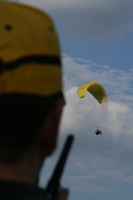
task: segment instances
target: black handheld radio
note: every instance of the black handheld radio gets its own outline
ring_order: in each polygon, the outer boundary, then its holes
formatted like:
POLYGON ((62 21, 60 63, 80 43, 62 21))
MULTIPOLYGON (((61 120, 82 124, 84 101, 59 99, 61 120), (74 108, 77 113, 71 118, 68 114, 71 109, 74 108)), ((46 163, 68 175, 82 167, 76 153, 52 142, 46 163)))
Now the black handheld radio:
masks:
POLYGON ((46 188, 47 199, 50 200, 55 200, 56 194, 57 194, 60 187, 60 179, 64 168, 68 153, 69 153, 70 149, 74 139, 74 136, 70 135, 68 136, 63 149, 58 161, 55 168, 51 178, 48 183, 47 187, 46 188))

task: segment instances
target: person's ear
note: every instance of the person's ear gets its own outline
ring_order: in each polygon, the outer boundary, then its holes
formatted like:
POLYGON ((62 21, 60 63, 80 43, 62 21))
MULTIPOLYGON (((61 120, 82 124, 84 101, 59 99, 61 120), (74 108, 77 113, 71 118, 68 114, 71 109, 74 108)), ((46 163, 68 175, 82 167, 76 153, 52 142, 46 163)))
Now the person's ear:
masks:
POLYGON ((55 148, 56 148, 57 142, 58 132, 60 123, 61 113, 62 115, 63 104, 64 104, 62 99, 59 99, 55 104, 54 108, 53 109, 48 115, 44 123, 42 131, 40 140, 41 150, 43 154, 44 157, 51 155, 55 148))

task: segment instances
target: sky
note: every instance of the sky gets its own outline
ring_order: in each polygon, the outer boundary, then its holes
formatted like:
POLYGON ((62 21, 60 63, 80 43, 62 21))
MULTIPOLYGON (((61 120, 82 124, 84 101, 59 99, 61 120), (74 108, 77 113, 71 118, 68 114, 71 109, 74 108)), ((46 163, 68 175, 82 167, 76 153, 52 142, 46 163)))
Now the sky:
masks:
POLYGON ((56 152, 45 162, 40 175, 40 186, 44 188, 49 179, 57 161, 66 138, 70 133, 74 135, 75 139, 74 144, 69 155, 61 181, 62 186, 69 188, 70 192, 69 200, 81 199, 84 200, 92 199, 90 200, 129 200, 133 199, 133 172, 132 168, 133 164, 133 127, 132 123, 133 117, 133 60, 132 56, 133 48, 133 0, 127 0, 53 0, 20 0, 19 2, 35 6, 45 11, 51 16, 55 23, 57 31, 59 35, 62 54, 64 89, 64 93, 67 103, 65 107, 60 128, 60 133, 58 145, 56 152), (102 84, 107 92, 109 101, 106 106, 102 106, 87 92, 85 98, 80 99, 77 94, 77 90, 80 85, 91 81, 96 81, 102 84), (103 135, 96 136, 94 132, 97 125, 102 131, 103 135))

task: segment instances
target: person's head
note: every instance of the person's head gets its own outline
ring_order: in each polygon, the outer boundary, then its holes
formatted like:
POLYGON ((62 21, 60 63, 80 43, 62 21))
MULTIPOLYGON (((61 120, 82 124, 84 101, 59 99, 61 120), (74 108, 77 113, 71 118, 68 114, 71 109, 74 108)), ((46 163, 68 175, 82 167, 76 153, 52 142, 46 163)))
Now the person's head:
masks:
POLYGON ((57 134, 62 108, 64 102, 62 92, 62 81, 61 58, 59 45, 56 31, 53 23, 47 14, 31 7, 15 3, 0 2, 0 162, 19 162, 26 154, 34 149, 36 145, 40 145, 40 149, 43 148, 43 156, 47 156, 51 154, 56 145, 57 134))

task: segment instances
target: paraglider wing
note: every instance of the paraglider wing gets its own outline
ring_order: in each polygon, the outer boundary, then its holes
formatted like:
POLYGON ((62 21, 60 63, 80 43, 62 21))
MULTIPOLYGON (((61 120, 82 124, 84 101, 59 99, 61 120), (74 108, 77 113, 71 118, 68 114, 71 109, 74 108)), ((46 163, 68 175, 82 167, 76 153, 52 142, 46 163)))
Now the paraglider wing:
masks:
POLYGON ((91 94, 101 105, 105 105, 107 103, 108 99, 106 92, 102 85, 97 82, 89 82, 80 86, 79 87, 77 93, 78 91, 78 95, 81 99, 82 98, 85 96, 87 90, 90 94, 91 92, 91 94))

